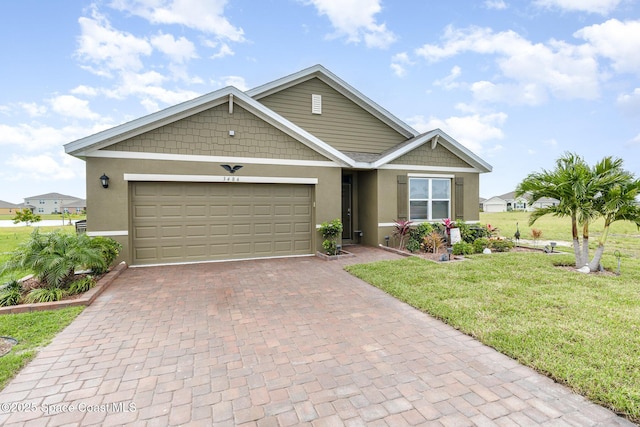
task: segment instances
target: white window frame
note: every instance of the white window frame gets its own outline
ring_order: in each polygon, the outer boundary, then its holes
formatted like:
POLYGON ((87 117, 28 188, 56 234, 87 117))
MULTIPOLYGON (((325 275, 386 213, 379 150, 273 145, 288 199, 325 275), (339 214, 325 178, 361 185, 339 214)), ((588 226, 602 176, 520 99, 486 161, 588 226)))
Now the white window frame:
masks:
POLYGON ((441 175, 431 174, 427 175, 419 174, 408 174, 408 179, 409 179, 407 191, 408 195, 408 212, 409 220, 417 222, 436 221, 442 220, 446 218, 451 218, 452 199, 453 175, 441 175), (411 183, 412 179, 428 180, 428 197, 425 199, 411 198, 411 183), (445 180, 449 182, 449 193, 447 199, 437 198, 433 198, 432 184, 434 180, 445 180), (411 216, 411 201, 426 201, 428 205, 428 218, 415 218, 411 216), (448 207, 447 216, 444 218, 433 218, 433 202, 437 202, 440 201, 444 201, 448 202, 448 207))

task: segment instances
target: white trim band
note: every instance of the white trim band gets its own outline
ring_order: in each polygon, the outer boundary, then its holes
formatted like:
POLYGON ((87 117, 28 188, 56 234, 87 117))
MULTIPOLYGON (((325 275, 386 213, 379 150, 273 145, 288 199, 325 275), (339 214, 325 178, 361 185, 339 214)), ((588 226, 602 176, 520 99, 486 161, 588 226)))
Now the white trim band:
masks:
POLYGON ((430 166, 411 165, 397 164, 385 164, 380 166, 379 165, 379 169, 390 170, 402 170, 421 171, 428 172, 432 171, 436 172, 463 173, 480 173, 484 172, 476 168, 454 167, 430 166))
POLYGON ((95 231, 87 232, 86 234, 91 237, 104 236, 102 237, 113 236, 128 236, 128 230, 116 230, 112 231, 95 231))
POLYGON ((178 182, 207 182, 212 183, 225 182, 248 183, 283 184, 309 184, 313 185, 318 184, 318 178, 290 177, 275 177, 253 176, 229 175, 222 176, 212 175, 184 175, 162 174, 140 174, 124 173, 124 180, 127 181, 178 182))
POLYGON ((413 173, 409 173, 406 175, 410 178, 447 178, 451 179, 455 178, 455 175, 447 174, 427 174, 413 173))

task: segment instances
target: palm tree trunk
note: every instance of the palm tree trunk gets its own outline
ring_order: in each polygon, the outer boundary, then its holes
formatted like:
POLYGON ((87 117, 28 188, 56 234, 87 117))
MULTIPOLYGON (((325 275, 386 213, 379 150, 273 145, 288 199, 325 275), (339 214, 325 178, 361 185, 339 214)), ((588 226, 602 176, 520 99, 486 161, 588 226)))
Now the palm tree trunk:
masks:
POLYGON ((583 230, 582 251, 582 256, 581 260, 582 266, 587 264, 589 260, 589 224, 590 223, 586 222, 583 226, 583 230))
POLYGON ((580 268, 586 264, 583 262, 578 235, 577 219, 576 219, 575 215, 572 215, 572 225, 573 245, 575 257, 576 268, 580 268))
POLYGON ((609 229, 610 223, 606 222, 601 236, 599 240, 599 243, 593 258, 589 264, 589 268, 592 273, 598 270, 601 262, 602 256, 604 252, 605 243, 608 236, 609 229))

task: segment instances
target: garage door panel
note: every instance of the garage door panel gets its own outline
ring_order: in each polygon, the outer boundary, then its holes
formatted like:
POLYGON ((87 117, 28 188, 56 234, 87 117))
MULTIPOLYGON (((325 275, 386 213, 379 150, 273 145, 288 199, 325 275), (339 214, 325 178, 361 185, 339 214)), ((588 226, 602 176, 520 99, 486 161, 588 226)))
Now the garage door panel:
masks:
POLYGON ((312 237, 315 230, 312 223, 312 187, 305 185, 252 184, 230 183, 198 183, 132 182, 132 227, 134 264, 145 264, 199 261, 302 254, 312 254, 312 237))
POLYGON ((233 224, 232 226, 232 230, 233 236, 238 237, 242 237, 251 236, 252 234, 252 227, 250 223, 245 223, 243 224, 233 224))

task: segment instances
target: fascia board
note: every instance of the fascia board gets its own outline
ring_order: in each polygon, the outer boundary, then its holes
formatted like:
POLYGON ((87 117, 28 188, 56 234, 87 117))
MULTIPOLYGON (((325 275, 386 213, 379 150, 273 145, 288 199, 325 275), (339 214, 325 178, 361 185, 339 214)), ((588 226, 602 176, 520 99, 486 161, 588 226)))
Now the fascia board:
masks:
POLYGON ((234 87, 227 87, 219 90, 139 118, 64 145, 66 153, 80 158, 91 152, 171 123, 226 102, 229 94, 243 94, 234 87))
POLYGON ((344 95, 353 102, 409 139, 420 134, 414 129, 356 89, 348 83, 321 65, 315 65, 308 68, 257 87, 246 92, 247 95, 255 99, 259 99, 310 79, 316 77, 337 91, 344 95))

